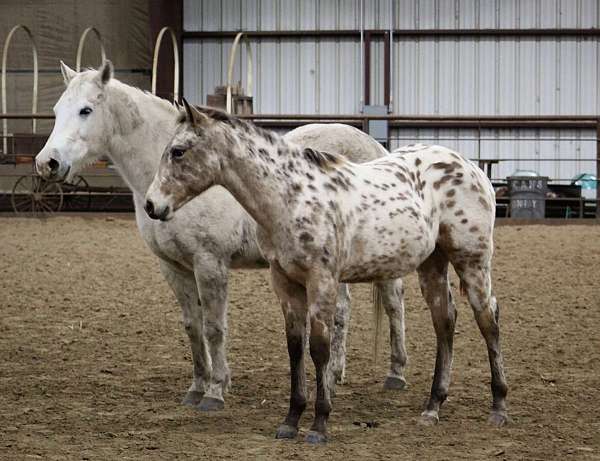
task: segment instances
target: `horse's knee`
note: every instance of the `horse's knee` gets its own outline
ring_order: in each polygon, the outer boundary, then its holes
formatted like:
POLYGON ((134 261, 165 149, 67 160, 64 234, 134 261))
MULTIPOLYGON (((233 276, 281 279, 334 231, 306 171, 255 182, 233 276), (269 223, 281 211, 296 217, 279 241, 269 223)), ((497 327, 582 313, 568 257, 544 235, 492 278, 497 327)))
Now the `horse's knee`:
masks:
POLYGON ((223 342, 226 334, 226 328, 224 325, 214 322, 208 322, 205 326, 205 334, 208 342, 212 344, 219 343, 223 342))
POLYGON ((200 338, 200 330, 198 327, 198 323, 191 318, 184 318, 183 323, 184 329, 187 335, 192 341, 196 340, 200 338))

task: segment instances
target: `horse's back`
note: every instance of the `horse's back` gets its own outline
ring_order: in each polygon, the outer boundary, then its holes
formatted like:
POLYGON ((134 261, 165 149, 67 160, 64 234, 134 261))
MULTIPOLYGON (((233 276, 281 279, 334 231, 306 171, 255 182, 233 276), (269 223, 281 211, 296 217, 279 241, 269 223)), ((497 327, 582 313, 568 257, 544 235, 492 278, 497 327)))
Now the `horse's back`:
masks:
POLYGON ((364 163, 390 154, 383 146, 372 137, 360 130, 352 126, 338 123, 332 124, 320 124, 316 123, 301 126, 287 133, 284 137, 287 141, 294 143, 305 148, 311 148, 319 151, 333 153, 342 155, 354 163, 364 163))

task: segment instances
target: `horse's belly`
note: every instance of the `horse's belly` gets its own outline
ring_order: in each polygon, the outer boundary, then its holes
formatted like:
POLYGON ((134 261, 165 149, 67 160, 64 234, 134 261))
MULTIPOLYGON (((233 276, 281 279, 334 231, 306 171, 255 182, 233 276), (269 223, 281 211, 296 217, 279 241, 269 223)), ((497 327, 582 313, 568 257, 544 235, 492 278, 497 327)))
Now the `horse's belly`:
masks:
POLYGON ((350 283, 378 280, 384 280, 402 277, 418 268, 423 261, 432 253, 435 247, 435 239, 427 232, 421 234, 399 233, 355 246, 350 252, 349 259, 341 275, 341 280, 350 283))

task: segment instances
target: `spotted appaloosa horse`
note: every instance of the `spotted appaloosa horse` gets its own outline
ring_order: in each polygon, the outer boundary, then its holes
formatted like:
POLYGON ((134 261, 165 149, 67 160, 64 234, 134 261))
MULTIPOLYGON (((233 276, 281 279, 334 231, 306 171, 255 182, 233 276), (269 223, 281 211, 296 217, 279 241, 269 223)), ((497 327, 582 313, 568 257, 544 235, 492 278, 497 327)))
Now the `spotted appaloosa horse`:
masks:
POLYGON ((431 394, 420 421, 427 425, 437 423, 440 406, 446 398, 449 387, 456 313, 448 278, 449 262, 456 270, 488 349, 493 400, 490 422, 500 426, 507 421, 505 400, 507 389, 499 340, 498 307, 491 290, 492 235, 494 222, 494 193, 489 181, 477 167, 453 151, 439 146, 413 146, 402 149, 394 155, 364 164, 354 164, 339 156, 296 146, 273 134, 223 113, 207 109, 199 111, 186 105, 186 111, 173 139, 165 150, 157 173, 146 195, 147 201, 162 220, 170 220, 177 209, 194 197, 216 184, 226 187, 259 224, 259 243, 270 262, 273 285, 283 304, 291 369, 291 395, 288 415, 277 431, 277 438, 296 437, 299 419, 306 405, 306 383, 302 348, 307 312, 310 319, 310 353, 316 368, 317 386, 314 422, 307 436, 309 443, 326 441, 326 424, 331 408, 330 395, 326 378, 338 282, 360 282, 401 277, 414 270, 418 271, 422 293, 430 309, 437 338, 437 354, 431 394))

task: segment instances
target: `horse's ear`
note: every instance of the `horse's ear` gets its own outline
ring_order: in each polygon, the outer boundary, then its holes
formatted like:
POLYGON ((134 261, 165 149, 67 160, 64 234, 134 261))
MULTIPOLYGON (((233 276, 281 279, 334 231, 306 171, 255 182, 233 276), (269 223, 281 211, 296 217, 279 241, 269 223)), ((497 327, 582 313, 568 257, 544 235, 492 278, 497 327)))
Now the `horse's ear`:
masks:
POLYGON ((197 110, 195 107, 191 106, 185 98, 182 98, 183 104, 185 109, 186 119, 189 122, 193 125, 199 125, 209 120, 209 118, 203 113, 197 110))
POLYGON ((99 74, 99 83, 103 86, 107 84, 109 80, 113 77, 113 63, 109 60, 105 60, 102 64, 98 70, 99 74))
POLYGON ((77 73, 77 72, 70 68, 61 60, 60 63, 61 72, 64 80, 65 85, 67 86, 72 79, 77 73))

